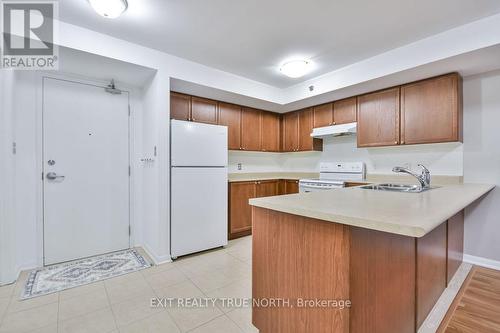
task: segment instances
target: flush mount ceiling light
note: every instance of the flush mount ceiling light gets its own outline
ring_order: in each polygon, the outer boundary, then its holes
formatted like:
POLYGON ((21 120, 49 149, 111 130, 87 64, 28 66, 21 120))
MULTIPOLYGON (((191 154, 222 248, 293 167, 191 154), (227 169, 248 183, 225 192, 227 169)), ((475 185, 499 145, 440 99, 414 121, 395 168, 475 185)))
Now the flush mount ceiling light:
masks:
POLYGON ((100 15, 107 18, 117 18, 127 9, 128 5, 127 0, 89 0, 90 3, 93 9, 100 15))
POLYGON ((309 72, 311 66, 311 62, 306 60, 292 60, 294 61, 289 61, 284 63, 280 68, 280 72, 289 77, 294 78, 298 78, 303 76, 309 72))

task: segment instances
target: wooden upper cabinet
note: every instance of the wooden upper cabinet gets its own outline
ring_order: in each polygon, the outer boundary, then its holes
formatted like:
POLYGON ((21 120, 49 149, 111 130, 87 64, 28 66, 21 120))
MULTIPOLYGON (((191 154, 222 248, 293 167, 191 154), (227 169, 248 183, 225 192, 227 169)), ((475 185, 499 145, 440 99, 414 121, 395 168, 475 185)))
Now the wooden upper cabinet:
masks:
POLYGON ((191 120, 196 122, 212 124, 217 124, 217 102, 212 100, 207 99, 193 96, 191 102, 191 120))
POLYGON ((313 109, 313 127, 315 128, 328 126, 333 125, 333 106, 332 102, 327 104, 319 105, 320 106, 315 106, 313 109))
POLYGON ((312 138, 310 135, 312 131, 313 127, 313 108, 308 108, 298 112, 299 124, 299 146, 298 150, 301 151, 322 150, 322 139, 312 138))
POLYGON ((171 92, 170 95, 170 119, 184 120, 186 121, 191 119, 191 97, 187 95, 171 92))
POLYGON ((349 123, 356 122, 357 97, 354 97, 342 100, 334 102, 333 107, 333 124, 337 124, 336 125, 349 123))
POLYGON ((400 91, 400 87, 390 89, 360 96, 358 97, 357 108, 357 139, 358 147, 390 146, 399 144, 399 137, 400 91))
POLYGON ((262 112, 262 151, 276 152, 280 152, 280 115, 275 113, 269 112, 262 112))
POLYGON ((250 108, 243 108, 241 118, 241 144, 242 150, 253 151, 260 151, 262 146, 261 142, 262 136, 262 114, 261 110, 254 109, 250 108))
POLYGON ((461 77, 455 73, 409 84, 401 86, 401 144, 414 144, 444 142, 461 141, 462 125, 462 106, 461 77))
POLYGON ((298 112, 290 112, 283 115, 283 151, 289 152, 298 151, 299 145, 299 134, 298 136, 299 128, 299 121, 298 112))
POLYGON ((218 125, 228 126, 228 150, 237 150, 241 149, 241 107, 236 105, 220 102, 219 104, 219 108, 218 125))

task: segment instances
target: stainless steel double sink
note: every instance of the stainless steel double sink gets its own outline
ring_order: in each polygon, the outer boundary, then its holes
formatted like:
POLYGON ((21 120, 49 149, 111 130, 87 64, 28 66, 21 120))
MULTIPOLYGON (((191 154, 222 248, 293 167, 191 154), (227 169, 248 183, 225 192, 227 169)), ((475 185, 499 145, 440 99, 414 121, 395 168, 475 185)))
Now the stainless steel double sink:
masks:
POLYGON ((386 191, 400 192, 413 193, 419 193, 435 188, 435 187, 426 188, 422 188, 422 187, 418 185, 396 184, 386 183, 384 184, 377 184, 361 186, 360 188, 363 189, 373 190, 386 191))

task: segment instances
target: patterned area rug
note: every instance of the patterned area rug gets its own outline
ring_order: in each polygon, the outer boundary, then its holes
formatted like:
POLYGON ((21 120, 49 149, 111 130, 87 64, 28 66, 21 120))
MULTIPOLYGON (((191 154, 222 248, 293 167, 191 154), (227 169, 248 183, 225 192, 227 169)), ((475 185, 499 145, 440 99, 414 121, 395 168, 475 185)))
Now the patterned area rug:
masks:
POLYGON ((46 267, 32 271, 29 275, 23 292, 20 299, 27 299, 44 295, 76 287, 106 279, 133 272, 150 267, 150 263, 134 249, 131 249, 103 255, 46 267))

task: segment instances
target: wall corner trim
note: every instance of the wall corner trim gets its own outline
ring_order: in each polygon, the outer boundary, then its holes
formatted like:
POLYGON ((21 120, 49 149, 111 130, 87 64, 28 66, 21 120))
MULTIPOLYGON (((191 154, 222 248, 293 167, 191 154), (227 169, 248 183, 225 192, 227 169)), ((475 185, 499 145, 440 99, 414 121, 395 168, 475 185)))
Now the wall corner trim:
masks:
POLYGON ((154 265, 158 265, 166 263, 172 262, 170 255, 165 255, 159 256, 154 253, 147 245, 137 245, 137 247, 141 247, 143 249, 153 262, 154 265))
POLYGON ((464 254, 463 261, 467 263, 473 264, 475 265, 493 269, 500 270, 500 261, 498 261, 486 258, 464 254))

